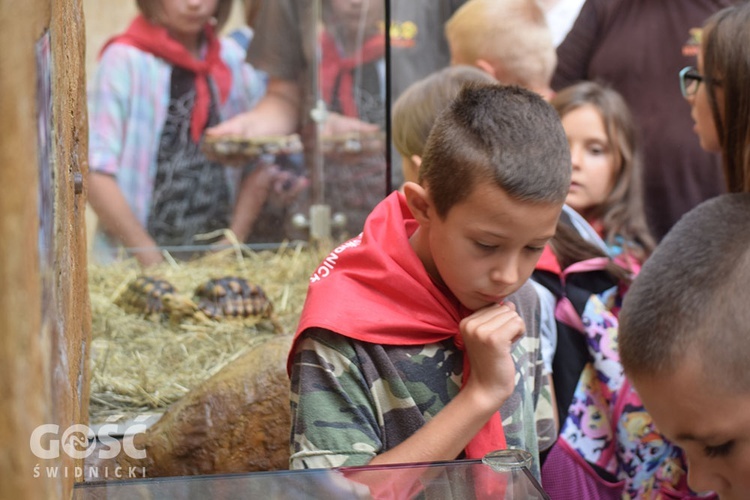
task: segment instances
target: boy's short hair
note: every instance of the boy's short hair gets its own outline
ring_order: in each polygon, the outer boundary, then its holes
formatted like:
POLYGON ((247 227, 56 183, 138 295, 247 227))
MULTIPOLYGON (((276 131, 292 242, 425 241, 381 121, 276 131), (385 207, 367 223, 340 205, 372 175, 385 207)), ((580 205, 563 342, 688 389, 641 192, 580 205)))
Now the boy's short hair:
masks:
POLYGON ((750 299, 750 193, 722 195, 708 200, 684 215, 665 237, 645 264, 625 297, 619 320, 619 347, 622 364, 627 375, 652 377, 674 372, 681 363, 699 360, 699 368, 710 384, 734 391, 750 392, 750 299))
POLYGON ((502 83, 519 85, 529 88, 542 88, 549 87, 557 61, 557 56, 552 36, 543 11, 536 0, 469 0, 460 7, 445 24, 445 34, 451 45, 452 55, 459 63, 472 64, 479 59, 484 59, 494 67, 502 69, 502 74, 495 75, 502 83))
POLYGON ((458 94, 465 84, 473 82, 493 83, 495 80, 490 75, 475 67, 464 65, 455 65, 446 67, 434 72, 410 85, 398 98, 394 103, 392 111, 392 134, 395 147, 403 157, 409 158, 413 155, 422 156, 429 133, 437 117, 452 101, 458 94))
POLYGON ((440 216, 444 218, 453 206, 467 198, 478 182, 493 183, 515 200, 534 203, 563 203, 569 189, 572 169, 568 142, 560 120, 554 108, 536 93, 520 87, 497 84, 471 84, 464 87, 455 100, 441 114, 430 132, 419 171, 419 183, 426 186, 440 216))
MULTIPOLYGON (((214 27, 217 33, 222 29, 228 20, 235 0, 219 0, 213 17, 216 19, 216 24, 214 27)), ((136 0, 137 6, 140 11, 147 20, 154 21, 159 19, 161 7, 161 0, 136 0)))

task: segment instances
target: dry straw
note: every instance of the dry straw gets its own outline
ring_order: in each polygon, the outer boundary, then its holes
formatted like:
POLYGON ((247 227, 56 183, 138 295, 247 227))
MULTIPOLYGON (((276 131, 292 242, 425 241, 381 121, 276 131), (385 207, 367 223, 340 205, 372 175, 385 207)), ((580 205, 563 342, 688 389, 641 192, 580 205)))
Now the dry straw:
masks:
MULTIPOLYGON (((141 271, 133 259, 106 265, 89 265, 90 298, 92 311, 91 392, 90 416, 93 423, 103 422, 108 416, 160 412, 241 355, 249 348, 275 335, 277 330, 270 321, 253 319, 216 321, 210 324, 187 321, 178 324, 150 319, 126 312, 114 304, 114 300, 141 271)), ((295 329, 304 300, 310 275, 330 246, 322 244, 314 248, 306 244, 283 245, 276 250, 254 251, 239 245, 182 263, 168 258, 167 263, 148 269, 148 275, 168 280, 179 292, 189 297, 197 286, 204 281, 225 276, 238 276, 262 287, 273 304, 277 322, 284 333, 292 333, 295 329)))

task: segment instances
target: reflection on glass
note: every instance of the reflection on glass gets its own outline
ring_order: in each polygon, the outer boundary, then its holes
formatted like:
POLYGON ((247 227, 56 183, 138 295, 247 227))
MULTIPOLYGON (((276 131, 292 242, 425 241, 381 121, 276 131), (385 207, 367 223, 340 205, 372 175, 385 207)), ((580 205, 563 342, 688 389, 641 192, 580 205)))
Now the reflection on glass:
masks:
POLYGON ((316 31, 316 65, 312 75, 314 98, 309 116, 312 120, 311 126, 302 131, 306 141, 305 162, 310 179, 310 187, 301 194, 290 209, 293 214, 292 228, 286 235, 297 239, 320 238, 329 235, 340 240, 360 233, 369 212, 386 195, 385 134, 385 52, 384 1, 320 0, 317 4, 319 19, 316 31))
POLYGON ((85 500, 102 498, 113 499, 126 498, 130 499, 165 498, 182 500, 203 499, 259 498, 268 499, 297 499, 301 498, 326 500, 353 499, 472 499, 496 498, 532 500, 548 498, 526 467, 521 467, 499 472, 477 460, 458 460, 460 461, 334 469, 315 469, 217 476, 204 476, 141 480, 128 480, 99 483, 79 483, 74 491, 73 500, 85 500))
MULTIPOLYGON (((274 1, 266 10, 298 10, 296 34, 259 21, 249 51, 254 44, 286 47, 277 64, 304 66, 299 72, 301 99, 299 128, 291 133, 264 133, 226 137, 222 144, 202 140, 199 151, 193 141, 171 141, 168 148, 158 147, 165 164, 183 164, 182 157, 204 154, 217 168, 203 170, 192 182, 181 176, 178 184, 169 170, 160 168, 152 176, 157 187, 152 190, 133 187, 136 201, 150 193, 149 208, 131 206, 136 215, 144 211, 153 214, 142 220, 143 238, 112 238, 100 233, 95 239, 93 261, 103 262, 115 257, 137 257, 143 266, 162 261, 164 250, 177 260, 191 258, 203 252, 226 248, 233 238, 220 229, 232 229, 240 242, 263 248, 289 240, 306 240, 324 235, 340 240, 358 234, 370 210, 386 195, 385 120, 385 0, 314 0, 288 3, 292 7, 278 7, 274 1), (288 137, 300 138, 300 148, 285 148, 288 137), (112 254, 112 244, 125 248, 118 254, 112 254)), ((172 98, 165 130, 179 130, 186 121, 178 112, 186 108, 172 98)), ((90 178, 90 194, 104 192, 101 185, 114 177, 97 167, 90 178)), ((89 196, 102 224, 101 206, 119 201, 109 197, 89 196)), ((96 106, 97 96, 107 92, 92 93, 92 121, 107 111, 104 106, 96 106)), ((217 96, 213 95, 209 126, 217 125, 217 96)), ((172 93, 185 82, 192 81, 192 73, 183 78, 172 77, 172 93)), ((232 82, 254 87, 254 100, 259 98, 255 76, 246 82, 232 82)), ((99 73, 107 73, 106 66, 113 61, 102 58, 99 73)), ((94 126, 95 131, 107 132, 105 126, 94 126)), ((127 225, 120 223, 116 227, 123 230, 127 225)))

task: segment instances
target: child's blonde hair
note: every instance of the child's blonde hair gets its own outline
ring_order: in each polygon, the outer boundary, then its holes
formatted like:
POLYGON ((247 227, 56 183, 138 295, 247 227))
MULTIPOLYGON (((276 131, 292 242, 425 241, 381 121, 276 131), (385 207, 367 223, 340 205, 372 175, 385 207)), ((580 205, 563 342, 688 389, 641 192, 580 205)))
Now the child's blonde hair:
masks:
POLYGON ((470 0, 455 12, 445 25, 445 34, 450 43, 453 59, 459 63, 472 64, 481 58, 500 71, 495 75, 503 84, 515 84, 531 89, 548 88, 557 62, 557 58, 551 33, 542 10, 535 0, 470 0))
POLYGON ((411 84, 399 97, 394 103, 392 111, 392 139, 397 150, 404 158, 410 158, 414 155, 422 156, 427 138, 432 127, 439 114, 450 104, 464 86, 469 83, 476 82, 494 83, 494 79, 486 73, 474 67, 462 65, 456 65, 447 67, 432 73, 426 77, 411 84))

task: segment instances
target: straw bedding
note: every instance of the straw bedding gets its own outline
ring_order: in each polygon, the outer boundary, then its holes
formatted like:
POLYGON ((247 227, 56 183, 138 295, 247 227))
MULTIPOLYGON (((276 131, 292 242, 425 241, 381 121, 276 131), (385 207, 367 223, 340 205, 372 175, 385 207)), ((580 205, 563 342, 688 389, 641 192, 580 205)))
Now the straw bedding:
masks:
POLYGON ((190 296, 196 287, 207 280, 225 276, 239 276, 263 288, 273 305, 275 321, 252 318, 218 321, 208 324, 186 320, 178 324, 150 319, 126 312, 114 304, 114 300, 141 271, 134 259, 103 266, 89 265, 89 279, 92 325, 90 418, 92 423, 99 423, 114 415, 129 417, 145 413, 160 413, 195 387, 244 354, 248 349, 280 333, 293 333, 303 304, 311 272, 332 246, 325 244, 316 245, 296 244, 282 246, 275 250, 255 251, 238 246, 185 262, 170 261, 148 270, 148 274, 169 281, 180 293, 190 296))

